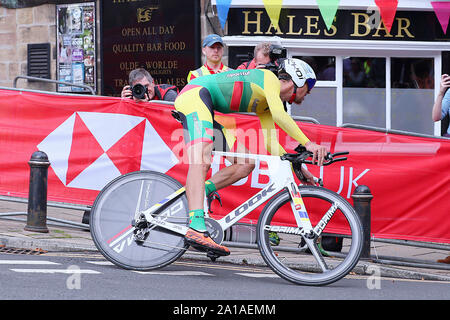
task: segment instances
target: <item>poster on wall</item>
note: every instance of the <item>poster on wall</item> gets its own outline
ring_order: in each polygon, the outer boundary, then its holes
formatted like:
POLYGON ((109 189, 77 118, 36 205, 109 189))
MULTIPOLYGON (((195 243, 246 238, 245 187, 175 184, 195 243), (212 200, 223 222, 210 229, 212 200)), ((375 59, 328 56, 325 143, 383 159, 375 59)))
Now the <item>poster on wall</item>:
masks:
MULTIPOLYGON (((95 24, 95 2, 88 2, 86 3, 59 5, 56 6, 57 27, 57 79, 61 81, 90 86, 96 91, 96 71, 95 24)), ((69 92, 80 93, 89 92, 88 89, 77 86, 72 86, 58 83, 57 92, 69 92)))

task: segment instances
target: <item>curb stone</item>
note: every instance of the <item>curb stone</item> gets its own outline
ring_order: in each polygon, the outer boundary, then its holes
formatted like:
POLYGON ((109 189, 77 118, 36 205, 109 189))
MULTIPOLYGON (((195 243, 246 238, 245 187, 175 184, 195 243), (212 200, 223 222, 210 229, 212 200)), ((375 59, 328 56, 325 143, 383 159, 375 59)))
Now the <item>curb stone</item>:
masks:
POLYGON ((74 243, 62 242, 57 240, 35 239, 24 238, 16 237, 0 237, 0 245, 3 245, 7 247, 27 249, 34 249, 39 248, 46 251, 59 251, 63 252, 86 251, 98 251, 94 245, 82 245, 74 243))

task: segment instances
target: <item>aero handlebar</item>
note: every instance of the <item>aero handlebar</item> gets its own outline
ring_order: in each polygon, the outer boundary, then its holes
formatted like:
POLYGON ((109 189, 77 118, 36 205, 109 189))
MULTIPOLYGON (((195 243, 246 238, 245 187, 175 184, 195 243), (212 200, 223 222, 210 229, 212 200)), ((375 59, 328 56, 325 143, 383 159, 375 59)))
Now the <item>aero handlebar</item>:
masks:
MULTIPOLYGON (((311 160, 305 160, 313 156, 312 152, 307 151, 305 147, 300 145, 294 150, 298 153, 287 153, 281 156, 281 159, 289 161, 295 164, 303 163, 308 164, 313 164, 311 160)), ((325 160, 323 164, 324 166, 329 165, 335 162, 347 160, 347 157, 338 157, 341 156, 350 154, 348 151, 342 151, 344 152, 329 153, 325 156, 325 160)))

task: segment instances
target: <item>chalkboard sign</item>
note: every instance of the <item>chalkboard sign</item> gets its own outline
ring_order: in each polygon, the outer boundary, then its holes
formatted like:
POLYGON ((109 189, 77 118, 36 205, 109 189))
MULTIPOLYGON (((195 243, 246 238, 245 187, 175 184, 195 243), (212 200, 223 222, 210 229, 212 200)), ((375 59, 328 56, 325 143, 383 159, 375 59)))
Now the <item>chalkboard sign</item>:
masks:
POLYGON ((180 89, 187 83, 186 79, 189 71, 198 67, 200 63, 200 8, 198 0, 185 0, 181 2, 177 0, 103 0, 101 4, 101 30, 102 94, 119 96, 123 86, 128 84, 128 75, 131 70, 141 67, 149 71, 157 84, 165 83, 175 85, 180 89))

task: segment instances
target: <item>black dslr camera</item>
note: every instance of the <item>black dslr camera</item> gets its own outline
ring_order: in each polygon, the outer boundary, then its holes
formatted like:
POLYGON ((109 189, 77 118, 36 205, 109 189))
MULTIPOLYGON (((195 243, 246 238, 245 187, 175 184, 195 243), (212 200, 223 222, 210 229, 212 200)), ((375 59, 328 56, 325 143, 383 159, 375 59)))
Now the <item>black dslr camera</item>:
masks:
POLYGON ((269 55, 271 62, 276 63, 277 61, 278 60, 282 58, 286 58, 286 49, 284 48, 280 45, 272 44, 270 47, 270 51, 269 55))
POLYGON ((137 84, 131 87, 132 95, 133 96, 136 98, 141 100, 146 99, 146 93, 148 96, 148 91, 147 87, 146 87, 141 84, 137 84))

